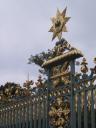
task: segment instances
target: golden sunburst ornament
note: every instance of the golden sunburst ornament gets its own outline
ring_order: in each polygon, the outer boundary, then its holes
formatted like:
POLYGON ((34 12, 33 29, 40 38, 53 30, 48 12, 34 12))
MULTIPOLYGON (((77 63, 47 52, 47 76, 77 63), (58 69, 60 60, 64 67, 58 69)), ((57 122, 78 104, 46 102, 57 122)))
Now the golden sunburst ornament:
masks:
POLYGON ((49 32, 53 32, 53 36, 52 40, 54 40, 57 36, 59 40, 60 40, 62 36, 62 32, 67 32, 67 30, 66 26, 65 26, 68 21, 68 20, 71 18, 66 16, 66 12, 67 8, 65 8, 62 13, 57 9, 56 17, 53 17, 51 18, 53 25, 50 29, 49 32))

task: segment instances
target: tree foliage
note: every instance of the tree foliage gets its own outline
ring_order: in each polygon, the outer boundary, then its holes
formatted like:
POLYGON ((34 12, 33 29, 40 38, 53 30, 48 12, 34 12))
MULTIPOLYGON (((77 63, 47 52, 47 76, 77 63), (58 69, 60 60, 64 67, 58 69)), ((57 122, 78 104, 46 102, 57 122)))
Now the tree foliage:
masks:
POLYGON ((40 53, 35 55, 31 55, 29 59, 28 60, 28 64, 30 64, 34 63, 39 66, 42 67, 43 62, 47 60, 51 55, 52 57, 52 51, 48 49, 47 53, 46 51, 45 53, 44 51, 40 53))
POLYGON ((44 61, 48 60, 48 57, 49 59, 51 55, 52 57, 53 53, 52 51, 48 49, 47 53, 46 51, 45 53, 44 51, 40 53, 35 55, 31 55, 29 59, 28 60, 28 64, 32 64, 33 63, 39 66, 40 67, 39 72, 44 75, 45 74, 47 73, 45 71, 42 67, 42 63, 43 65, 44 61))

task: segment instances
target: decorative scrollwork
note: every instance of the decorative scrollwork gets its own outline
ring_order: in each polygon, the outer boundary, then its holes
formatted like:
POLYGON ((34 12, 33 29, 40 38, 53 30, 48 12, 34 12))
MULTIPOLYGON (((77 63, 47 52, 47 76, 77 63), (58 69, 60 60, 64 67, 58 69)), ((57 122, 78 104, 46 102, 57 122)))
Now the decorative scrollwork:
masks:
POLYGON ((69 66, 70 64, 67 60, 63 65, 54 67, 52 69, 52 75, 51 73, 52 82, 54 86, 55 87, 61 84, 59 83, 62 82, 66 84, 70 83, 70 80, 69 75, 70 77, 69 73, 70 71, 69 70, 69 66))
POLYGON ((68 100, 63 100, 63 98, 61 97, 57 97, 53 103, 52 104, 50 108, 49 114, 50 118, 50 125, 51 125, 55 128, 55 127, 62 128, 67 124, 70 119, 70 105, 68 100))
POLYGON ((60 41, 58 41, 52 51, 54 52, 52 53, 56 56, 59 56, 63 54, 69 50, 71 50, 76 49, 70 45, 63 37, 60 41))

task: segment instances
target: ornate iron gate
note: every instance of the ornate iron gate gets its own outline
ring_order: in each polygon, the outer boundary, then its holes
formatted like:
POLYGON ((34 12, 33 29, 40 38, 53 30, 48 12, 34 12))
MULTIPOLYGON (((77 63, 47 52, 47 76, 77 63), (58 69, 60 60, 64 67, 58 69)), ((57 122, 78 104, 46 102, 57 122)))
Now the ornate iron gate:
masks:
MULTIPOLYGON (((0 92, 0 128, 96 128, 96 82, 95 84, 96 76, 96 66, 90 70, 90 74, 89 74, 86 60, 84 57, 81 66, 81 72, 76 74, 75 69, 76 63, 76 59, 83 57, 83 54, 78 50, 70 45, 65 39, 61 39, 61 35, 63 31, 66 31, 66 28, 65 24, 69 19, 70 18, 65 16, 66 12, 66 8, 62 13, 62 15, 58 10, 57 13, 57 18, 52 19, 53 23, 53 25, 50 31, 53 32, 53 40, 57 35, 59 39, 59 40, 54 47, 51 52, 51 56, 48 59, 48 60, 43 63, 42 67, 44 68, 47 73, 48 78, 46 84, 45 82, 43 86, 39 78, 38 83, 39 81, 39 87, 35 88, 35 94, 33 90, 30 91, 32 91, 30 96, 15 98, 15 100, 14 101, 11 97, 10 102, 4 102, 4 100, 2 100, 2 95, 0 92)), ((96 57, 94 61, 96 65, 96 57)))
MULTIPOLYGON (((49 72, 49 84, 48 82, 49 90, 49 95, 50 93, 49 100, 49 125, 54 127, 52 128, 95 128, 96 126, 96 86, 95 82, 96 78, 96 65, 95 67, 90 69, 90 73, 88 76, 88 69, 86 60, 84 57, 81 63, 81 73, 75 73, 75 67, 76 59, 83 56, 81 52, 76 49, 72 47, 63 39, 61 41, 57 42, 58 46, 56 47, 58 52, 54 54, 60 55, 44 63, 43 66, 46 67, 49 72), (66 52, 66 50, 64 52, 64 48, 65 49, 70 50, 66 52), (63 47, 63 55, 62 52, 61 53, 63 47)), ((96 59, 94 59, 94 63, 96 64, 96 59)))
MULTIPOLYGON (((48 79, 46 85, 48 86, 43 86, 39 88, 36 88, 37 92, 31 96, 20 98, 15 101, 11 101, 11 102, 4 104, 2 101, 2 106, 0 109, 0 128, 95 128, 96 126, 96 87, 95 83, 96 77, 96 65, 95 67, 91 69, 91 73, 89 75, 87 74, 88 70, 86 59, 84 57, 81 66, 81 73, 75 73, 75 67, 76 59, 83 56, 81 52, 78 50, 72 47, 68 44, 68 42, 63 39, 56 43, 57 44, 55 48, 55 57, 52 58, 47 61, 42 65, 45 69, 48 75, 48 79), (66 51, 65 49, 67 49, 67 53, 66 51), (62 53, 61 51, 63 51, 63 55, 62 53), (64 48, 63 50, 61 49, 64 48)), ((96 64, 96 59, 95 62, 96 64)))

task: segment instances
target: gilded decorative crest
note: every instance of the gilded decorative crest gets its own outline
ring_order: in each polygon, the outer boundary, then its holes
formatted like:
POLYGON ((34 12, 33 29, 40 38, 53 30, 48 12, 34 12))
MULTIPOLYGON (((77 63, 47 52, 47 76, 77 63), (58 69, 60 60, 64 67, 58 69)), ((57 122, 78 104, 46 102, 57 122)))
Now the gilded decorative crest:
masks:
POLYGON ((51 18, 53 25, 50 29, 49 32, 53 32, 53 36, 52 40, 54 40, 57 36, 60 41, 62 37, 62 32, 67 32, 67 30, 66 26, 65 26, 68 21, 68 20, 71 18, 66 16, 66 12, 67 8, 65 8, 62 13, 57 9, 56 17, 53 17, 51 18))

